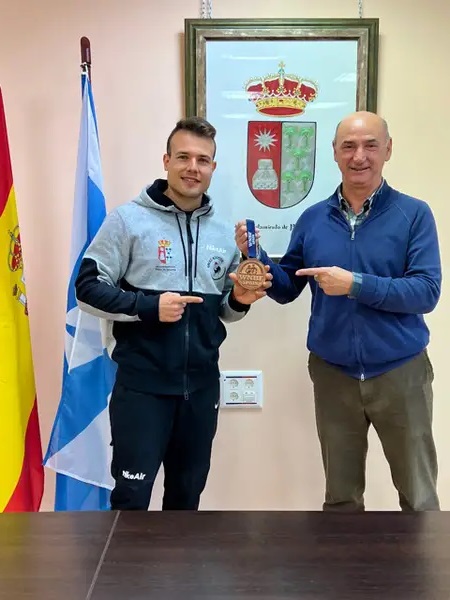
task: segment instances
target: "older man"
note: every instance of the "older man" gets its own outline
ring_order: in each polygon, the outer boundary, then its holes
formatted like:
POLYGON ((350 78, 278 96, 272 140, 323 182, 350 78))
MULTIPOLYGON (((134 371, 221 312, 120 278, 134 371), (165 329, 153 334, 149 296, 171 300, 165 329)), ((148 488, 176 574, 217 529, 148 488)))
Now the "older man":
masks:
MULTIPOLYGON (((364 511, 365 471, 369 426, 373 425, 381 441, 399 497, 402 510, 440 510, 436 489, 437 460, 432 431, 432 392, 433 370, 427 352, 429 333, 423 315, 434 310, 440 296, 441 270, 437 231, 432 213, 427 203, 393 189, 383 178, 382 171, 392 152, 392 141, 385 121, 373 113, 357 112, 344 119, 338 126, 333 144, 334 156, 342 175, 342 182, 331 197, 305 210, 295 226, 288 249, 279 264, 274 264, 260 247, 260 259, 272 269, 273 284, 267 295, 281 304, 295 300, 309 282, 312 294, 312 309, 307 343, 310 354, 308 367, 314 390, 316 417, 326 479, 324 510, 364 511)), ((236 224, 236 242, 243 254, 247 254, 247 233, 244 221, 236 224)))

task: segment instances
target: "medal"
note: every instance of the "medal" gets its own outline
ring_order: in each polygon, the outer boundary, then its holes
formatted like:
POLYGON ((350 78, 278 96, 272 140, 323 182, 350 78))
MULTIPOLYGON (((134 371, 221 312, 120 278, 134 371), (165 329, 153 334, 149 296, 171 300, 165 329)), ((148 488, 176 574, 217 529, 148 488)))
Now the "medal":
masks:
POLYGON ((247 220, 248 250, 248 258, 240 263, 236 272, 238 282, 244 289, 252 291, 256 290, 262 287, 266 278, 266 274, 265 265, 256 258, 257 252, 257 248, 255 228, 255 224, 253 220, 247 220))

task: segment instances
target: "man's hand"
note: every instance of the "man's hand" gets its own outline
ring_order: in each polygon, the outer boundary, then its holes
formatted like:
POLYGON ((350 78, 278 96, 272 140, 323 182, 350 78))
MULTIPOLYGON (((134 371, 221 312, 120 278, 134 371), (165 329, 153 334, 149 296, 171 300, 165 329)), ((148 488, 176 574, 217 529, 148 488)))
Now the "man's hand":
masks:
MULTIPOLYGON (((235 241, 237 246, 242 254, 246 257, 248 257, 247 231, 246 222, 245 220, 238 222, 235 226, 235 241)), ((255 228, 256 240, 258 241, 260 237, 260 232, 258 228, 255 228)))
POLYGON ((231 292, 236 300, 242 304, 250 305, 262 297, 266 296, 266 290, 272 285, 271 281, 273 277, 271 273, 269 273, 270 267, 266 264, 265 269, 266 271, 265 280, 262 286, 256 290, 247 290, 240 285, 237 280, 237 276, 234 272, 228 276, 233 280, 234 284, 233 288, 231 292))
POLYGON ((332 267, 327 267, 307 268, 298 270, 295 274, 298 276, 312 276, 326 295, 335 296, 349 295, 353 282, 353 273, 336 266, 332 267))
POLYGON ((170 292, 161 293, 159 300, 159 318, 160 322, 175 322, 181 320, 186 305, 190 303, 202 303, 203 301, 202 297, 190 296, 183 296, 178 293, 170 292))

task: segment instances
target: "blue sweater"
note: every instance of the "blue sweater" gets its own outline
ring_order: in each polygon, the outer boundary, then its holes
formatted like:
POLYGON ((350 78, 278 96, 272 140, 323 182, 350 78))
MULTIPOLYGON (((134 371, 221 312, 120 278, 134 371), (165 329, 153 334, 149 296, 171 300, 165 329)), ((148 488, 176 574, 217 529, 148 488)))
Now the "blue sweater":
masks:
POLYGON ((328 362, 341 368, 349 375, 362 380, 378 375, 398 366, 420 353, 429 343, 429 332, 422 314, 431 312, 437 304, 441 287, 441 267, 437 232, 432 212, 426 203, 396 191, 385 183, 375 197, 368 217, 353 233, 341 210, 337 193, 307 209, 300 217, 293 231, 287 252, 278 264, 274 263, 261 248, 261 261, 270 265, 273 276, 273 286, 268 291, 268 296, 282 304, 290 302, 297 298, 309 281, 312 294, 311 313, 307 342, 308 349, 328 362), (313 278, 295 276, 295 271, 301 268, 338 266, 363 276, 355 299, 344 296, 327 296, 317 285, 313 278))

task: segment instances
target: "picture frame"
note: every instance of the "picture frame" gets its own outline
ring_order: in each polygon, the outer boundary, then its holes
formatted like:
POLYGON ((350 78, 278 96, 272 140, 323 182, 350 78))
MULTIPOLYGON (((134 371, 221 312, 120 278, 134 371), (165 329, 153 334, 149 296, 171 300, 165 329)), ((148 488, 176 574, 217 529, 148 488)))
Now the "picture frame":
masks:
POLYGON ((342 118, 357 110, 377 111, 379 19, 185 19, 185 116, 198 116, 208 119, 216 129, 217 165, 209 190, 216 210, 232 222, 252 218, 261 233, 261 244, 270 256, 277 260, 286 252, 294 225, 306 208, 330 196, 339 184, 340 175, 333 157, 332 144, 336 127, 342 118))

